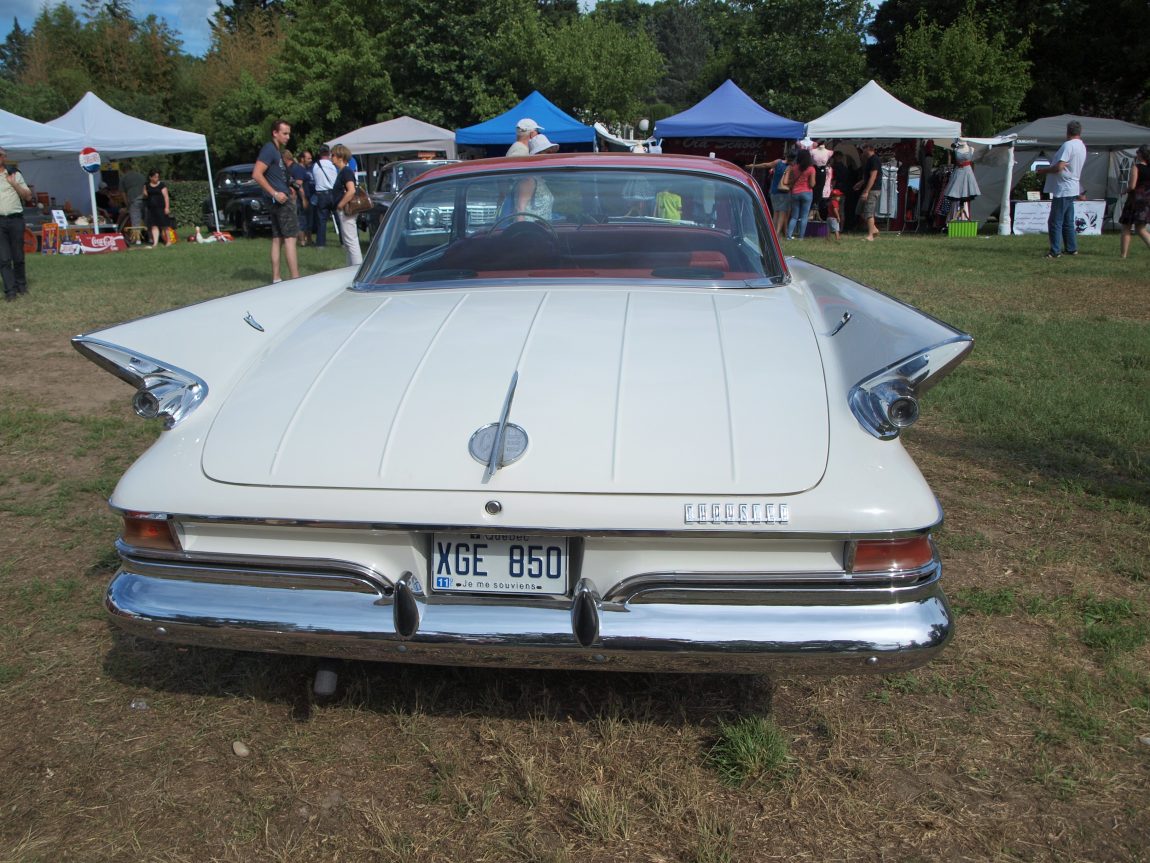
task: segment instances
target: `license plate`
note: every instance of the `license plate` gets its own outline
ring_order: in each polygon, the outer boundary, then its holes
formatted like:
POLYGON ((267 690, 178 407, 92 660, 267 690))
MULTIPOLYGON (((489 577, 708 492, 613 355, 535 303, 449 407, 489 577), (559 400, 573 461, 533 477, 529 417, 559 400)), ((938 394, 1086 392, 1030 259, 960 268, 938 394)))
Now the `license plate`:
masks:
POLYGON ((568 539, 499 533, 438 533, 433 535, 431 574, 430 582, 436 592, 487 593, 539 595, 564 595, 567 591, 568 539))

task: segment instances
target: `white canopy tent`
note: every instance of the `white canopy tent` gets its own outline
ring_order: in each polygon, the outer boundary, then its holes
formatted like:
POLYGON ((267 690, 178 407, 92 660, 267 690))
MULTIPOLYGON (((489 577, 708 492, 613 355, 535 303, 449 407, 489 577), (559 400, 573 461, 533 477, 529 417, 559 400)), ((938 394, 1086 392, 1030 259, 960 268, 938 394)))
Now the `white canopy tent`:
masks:
POLYGON ((54 156, 78 154, 84 145, 79 134, 36 122, 0 109, 0 145, 5 149, 8 159, 15 161, 30 159, 52 158, 54 156))
POLYGON ((831 139, 935 139, 948 141, 961 135, 961 124, 927 114, 901 102, 872 80, 853 95, 825 114, 807 124, 806 136, 816 140, 831 139))
MULTIPOLYGON (((219 222, 211 179, 212 173, 205 135, 165 127, 132 117, 109 106, 93 93, 89 92, 65 114, 43 125, 60 135, 61 146, 55 149, 44 149, 21 164, 21 170, 31 183, 39 183, 41 177, 53 176, 64 185, 86 182, 88 177, 79 165, 78 154, 83 147, 93 147, 103 159, 116 159, 151 154, 203 151, 211 190, 213 211, 218 230, 219 222), (71 156, 71 165, 66 165, 60 160, 71 156)), ((93 192, 92 196, 93 224, 97 222, 93 192)))
POLYGON ((455 132, 406 116, 400 117, 363 127, 334 138, 326 143, 330 146, 341 142, 356 155, 372 155, 418 151, 443 151, 448 159, 456 158, 455 132))

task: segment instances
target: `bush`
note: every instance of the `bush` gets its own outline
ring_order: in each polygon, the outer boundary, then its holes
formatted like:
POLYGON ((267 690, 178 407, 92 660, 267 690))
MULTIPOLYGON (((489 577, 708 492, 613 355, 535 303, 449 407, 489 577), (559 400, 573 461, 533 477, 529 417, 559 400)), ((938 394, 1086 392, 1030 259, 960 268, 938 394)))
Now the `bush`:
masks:
POLYGON ((177 230, 181 237, 191 234, 195 225, 202 225, 202 202, 209 197, 209 183, 205 180, 168 181, 171 210, 177 230))

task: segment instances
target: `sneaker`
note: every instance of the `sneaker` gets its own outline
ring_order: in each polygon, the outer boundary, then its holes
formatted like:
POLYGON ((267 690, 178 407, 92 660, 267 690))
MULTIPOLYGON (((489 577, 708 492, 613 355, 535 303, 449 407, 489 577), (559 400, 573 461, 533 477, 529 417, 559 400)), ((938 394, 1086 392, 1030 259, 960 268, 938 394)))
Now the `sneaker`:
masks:
POLYGON ((1077 250, 1073 251, 1068 251, 1064 253, 1065 255, 1070 256, 1076 256, 1079 254, 1077 250))
POLYGON ((1051 252, 1053 251, 1048 251, 1044 256, 1044 258, 1051 259, 1056 259, 1062 256, 1057 253, 1051 252))
POLYGON ((274 278, 272 282, 273 284, 277 284, 282 282, 284 280, 281 278, 274 278))

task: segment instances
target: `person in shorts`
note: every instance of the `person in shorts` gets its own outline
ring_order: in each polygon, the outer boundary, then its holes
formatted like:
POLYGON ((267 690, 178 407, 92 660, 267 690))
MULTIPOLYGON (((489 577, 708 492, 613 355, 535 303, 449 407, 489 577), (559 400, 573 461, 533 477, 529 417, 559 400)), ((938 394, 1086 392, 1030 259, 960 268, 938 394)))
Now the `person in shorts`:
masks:
POLYGON ((861 147, 865 160, 862 172, 862 178, 853 187, 861 193, 857 206, 857 212, 865 221, 867 228, 866 240, 873 241, 880 234, 875 221, 882 188, 882 163, 872 143, 868 142, 861 147))
POLYGON ((275 120, 271 127, 271 140, 263 146, 258 156, 252 173, 253 179, 272 198, 271 213, 272 242, 271 247, 272 283, 281 282, 280 271, 280 251, 282 246, 292 279, 299 277, 297 247, 299 228, 294 193, 282 154, 291 134, 291 126, 285 120, 275 120))

